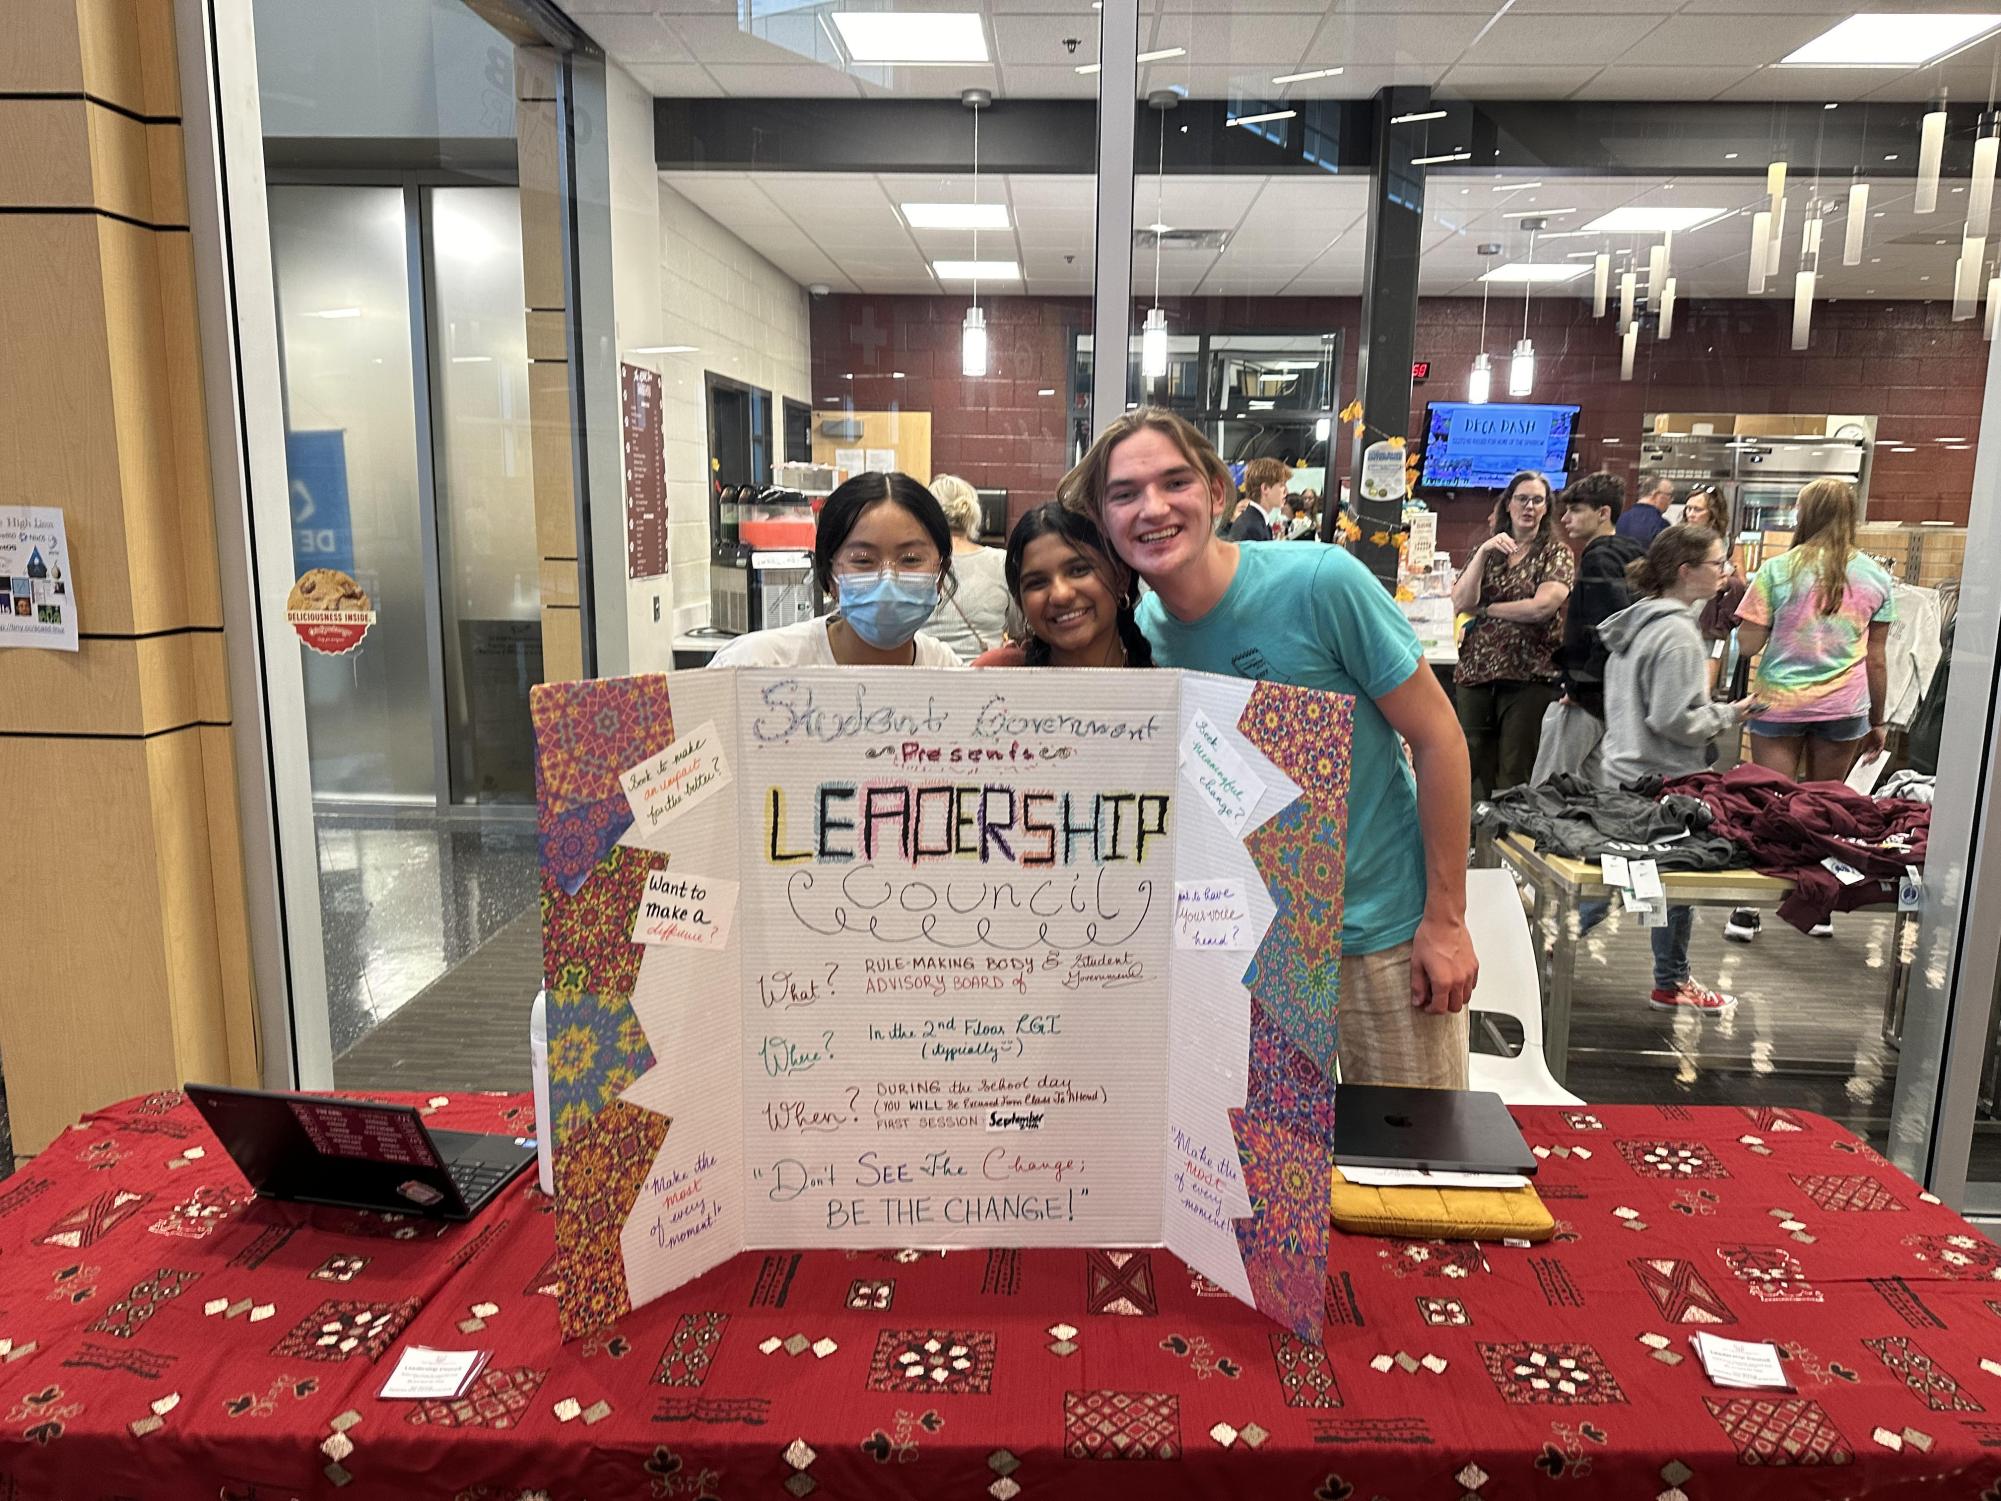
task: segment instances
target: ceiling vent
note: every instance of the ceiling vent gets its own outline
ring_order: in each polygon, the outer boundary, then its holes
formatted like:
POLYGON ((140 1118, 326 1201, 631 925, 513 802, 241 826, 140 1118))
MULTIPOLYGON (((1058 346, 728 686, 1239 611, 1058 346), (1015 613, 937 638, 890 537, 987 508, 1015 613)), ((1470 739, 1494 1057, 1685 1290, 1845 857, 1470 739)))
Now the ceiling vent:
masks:
POLYGON ((1144 228, 1134 231, 1134 245, 1136 249, 1150 251, 1156 248, 1156 240, 1161 251, 1196 251, 1219 252, 1224 249, 1230 234, 1229 230, 1177 228, 1159 232, 1144 228))

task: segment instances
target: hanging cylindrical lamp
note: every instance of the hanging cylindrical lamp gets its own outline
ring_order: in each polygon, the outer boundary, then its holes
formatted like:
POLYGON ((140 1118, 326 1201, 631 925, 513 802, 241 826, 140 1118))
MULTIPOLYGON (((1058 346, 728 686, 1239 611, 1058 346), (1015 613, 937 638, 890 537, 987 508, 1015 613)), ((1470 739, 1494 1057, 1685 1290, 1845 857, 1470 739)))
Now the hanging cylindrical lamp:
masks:
POLYGON ((1618 332, 1623 333, 1634 322, 1636 306, 1636 273, 1629 270, 1622 273, 1620 280, 1620 299, 1618 319, 1618 332))
POLYGON ((1169 363, 1168 331, 1163 307, 1153 306, 1145 316, 1142 332, 1142 375, 1150 381, 1167 375, 1169 363))
POLYGON ((1600 252, 1594 257, 1593 270, 1593 318, 1603 318, 1607 311, 1610 275, 1610 255, 1606 252, 1600 252))
POLYGON ((1656 244, 1650 248, 1648 259, 1648 295, 1650 304, 1657 303, 1660 289, 1666 277, 1667 249, 1666 244, 1656 244))
POLYGON ((987 375, 989 364, 988 335, 983 310, 979 303, 978 258, 979 152, 979 111, 992 101, 988 90, 973 88, 962 91, 961 103, 973 113, 972 152, 972 190, 974 213, 972 269, 972 304, 966 312, 962 328, 962 376, 978 378, 987 375))
POLYGON ((976 305, 967 309, 962 328, 962 375, 969 377, 984 377, 988 371, 988 338, 983 310, 976 305))
POLYGON ((1483 350, 1476 354, 1468 380, 1467 397, 1468 404, 1486 404, 1490 400, 1492 376, 1491 359, 1487 352, 1483 350))
POLYGON ((1637 345, 1638 325, 1636 321, 1627 326, 1622 342, 1621 365, 1621 381, 1629 381, 1633 378, 1637 345))
POLYGON ((1913 206, 1915 214, 1928 214, 1936 210, 1948 116, 1942 101, 1922 119, 1917 180, 1913 206))
POLYGON ((1659 300, 1657 339, 1666 340, 1671 336, 1675 309, 1677 288, 1677 278, 1670 276, 1665 279, 1659 300))
POLYGON ((1547 224, 1545 218, 1525 218, 1521 226, 1530 232, 1529 254, 1524 279, 1524 306, 1522 336, 1513 349, 1510 365, 1508 387, 1510 396, 1521 397, 1529 395, 1533 388, 1535 373, 1535 351, 1528 333, 1529 304, 1531 295, 1536 235, 1547 224))
POLYGON ((1968 190, 1968 214, 1964 233, 1966 239, 1985 238, 1988 234, 1996 175, 1997 159, 2001 159, 2001 138, 1995 135, 1995 114, 1991 111, 1982 115, 1979 135, 1974 145, 1972 175, 1968 190))
POLYGON ((1985 239, 1969 237, 1962 242, 1962 249, 1955 271, 1952 311, 1951 315, 1954 321, 1967 321, 1978 315, 1981 277, 1985 256, 1985 239))
POLYGON ((1478 247, 1479 253, 1486 258, 1487 270, 1482 277, 1482 316, 1480 346, 1469 374, 1467 400, 1469 404, 1486 404, 1490 398, 1492 379, 1491 359, 1485 348, 1488 307, 1491 284, 1492 257, 1501 252, 1503 246, 1497 242, 1483 244, 1478 247))
POLYGON ((1779 274, 1782 247, 1784 238, 1786 162, 1778 161, 1768 165, 1767 183, 1771 216, 1765 274, 1771 276, 1779 274))
POLYGON ((1752 215, 1747 290, 1750 295, 1762 294, 1768 274, 1767 266, 1772 216, 1769 210, 1760 210, 1752 215))
POLYGON ((1814 271, 1802 270, 1797 273, 1794 298, 1794 317, 1791 348, 1797 352, 1809 348, 1812 301, 1817 275, 1814 271))
POLYGON ((1863 181, 1852 184, 1848 198, 1843 253, 1843 265, 1852 266, 1861 264, 1869 202, 1869 185, 1863 181))

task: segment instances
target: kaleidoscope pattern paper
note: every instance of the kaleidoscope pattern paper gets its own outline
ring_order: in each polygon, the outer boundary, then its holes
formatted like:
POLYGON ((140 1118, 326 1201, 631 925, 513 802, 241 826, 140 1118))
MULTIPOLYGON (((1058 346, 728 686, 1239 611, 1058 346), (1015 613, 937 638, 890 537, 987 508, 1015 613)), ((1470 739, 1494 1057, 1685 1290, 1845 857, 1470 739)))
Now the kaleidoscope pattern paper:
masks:
POLYGON ((1338 958, 1317 964, 1309 961, 1303 947, 1282 922, 1275 920, 1264 936, 1242 981, 1259 1007, 1292 1044, 1330 1073, 1335 1063, 1338 1037, 1338 958))
POLYGON ((545 806, 540 815, 539 850, 541 869, 565 894, 573 896, 616 845, 633 820, 622 792, 614 797, 553 811, 545 806))
POLYGON ((674 739, 666 675, 656 674, 626 678, 582 680, 541 685, 531 694, 531 712, 537 743, 537 801, 545 813, 624 796, 618 779, 622 773, 669 745, 674 739))
POLYGON ((629 996, 558 991, 549 992, 548 1049, 553 1146, 558 1148, 598 1111, 616 1102, 621 1092, 655 1064, 655 1058, 644 1031, 631 1006, 629 996))
POLYGON ((1261 682, 1254 687, 1237 725, 1241 733, 1299 786, 1309 799, 1344 809, 1349 789, 1353 705, 1347 697, 1284 684, 1261 682))
POLYGON ((554 1155, 557 1248, 564 1270, 558 1301, 559 1325, 565 1339, 580 1337, 631 1311, 631 1305, 619 1235, 670 1126, 667 1116, 616 1099, 573 1130, 554 1155))
POLYGON ((667 856, 623 846, 611 851, 575 892, 565 892, 545 874, 541 894, 545 987, 554 992, 629 995, 637 985, 643 946, 631 942, 632 925, 649 871, 666 867, 667 856))
POLYGON ((1324 1069, 1304 1050, 1295 1044, 1253 993, 1251 1029, 1251 1060, 1247 1106, 1249 1112, 1295 1130, 1326 1138, 1333 1130, 1333 1102, 1331 1084, 1324 1069))
POLYGON ((1278 914, 1265 938, 1284 931, 1296 942, 1308 963, 1317 965, 1338 961, 1340 933, 1343 917, 1343 882, 1345 867, 1345 804, 1323 804, 1307 796, 1294 801, 1245 838, 1245 846, 1276 901, 1282 893, 1278 914))
POLYGON ((1330 1235, 1327 1196, 1333 1165, 1331 1137, 1324 1141, 1307 1132, 1288 1129, 1266 1116, 1247 1110, 1230 1111, 1253 1217, 1235 1222, 1238 1239, 1248 1264, 1253 1254, 1269 1252, 1325 1257, 1330 1235))

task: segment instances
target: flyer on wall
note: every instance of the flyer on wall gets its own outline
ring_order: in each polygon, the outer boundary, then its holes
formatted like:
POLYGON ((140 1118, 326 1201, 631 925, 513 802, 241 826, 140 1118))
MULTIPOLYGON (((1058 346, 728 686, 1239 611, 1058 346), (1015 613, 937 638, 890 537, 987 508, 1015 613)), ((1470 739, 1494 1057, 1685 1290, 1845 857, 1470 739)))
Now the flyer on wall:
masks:
POLYGON ((62 509, 47 507, 0 508, 0 645, 76 651, 79 647, 75 598, 62 509))

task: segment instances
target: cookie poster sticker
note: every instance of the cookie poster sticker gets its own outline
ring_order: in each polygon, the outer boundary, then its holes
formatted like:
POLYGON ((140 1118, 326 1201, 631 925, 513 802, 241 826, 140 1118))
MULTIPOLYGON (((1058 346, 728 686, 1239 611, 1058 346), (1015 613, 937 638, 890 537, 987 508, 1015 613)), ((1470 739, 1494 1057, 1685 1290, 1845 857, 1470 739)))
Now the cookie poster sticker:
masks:
POLYGON ((292 585, 287 602, 287 620, 308 648, 327 655, 345 654, 357 648, 377 618, 368 595, 349 573, 329 568, 315 568, 307 571, 292 585))

